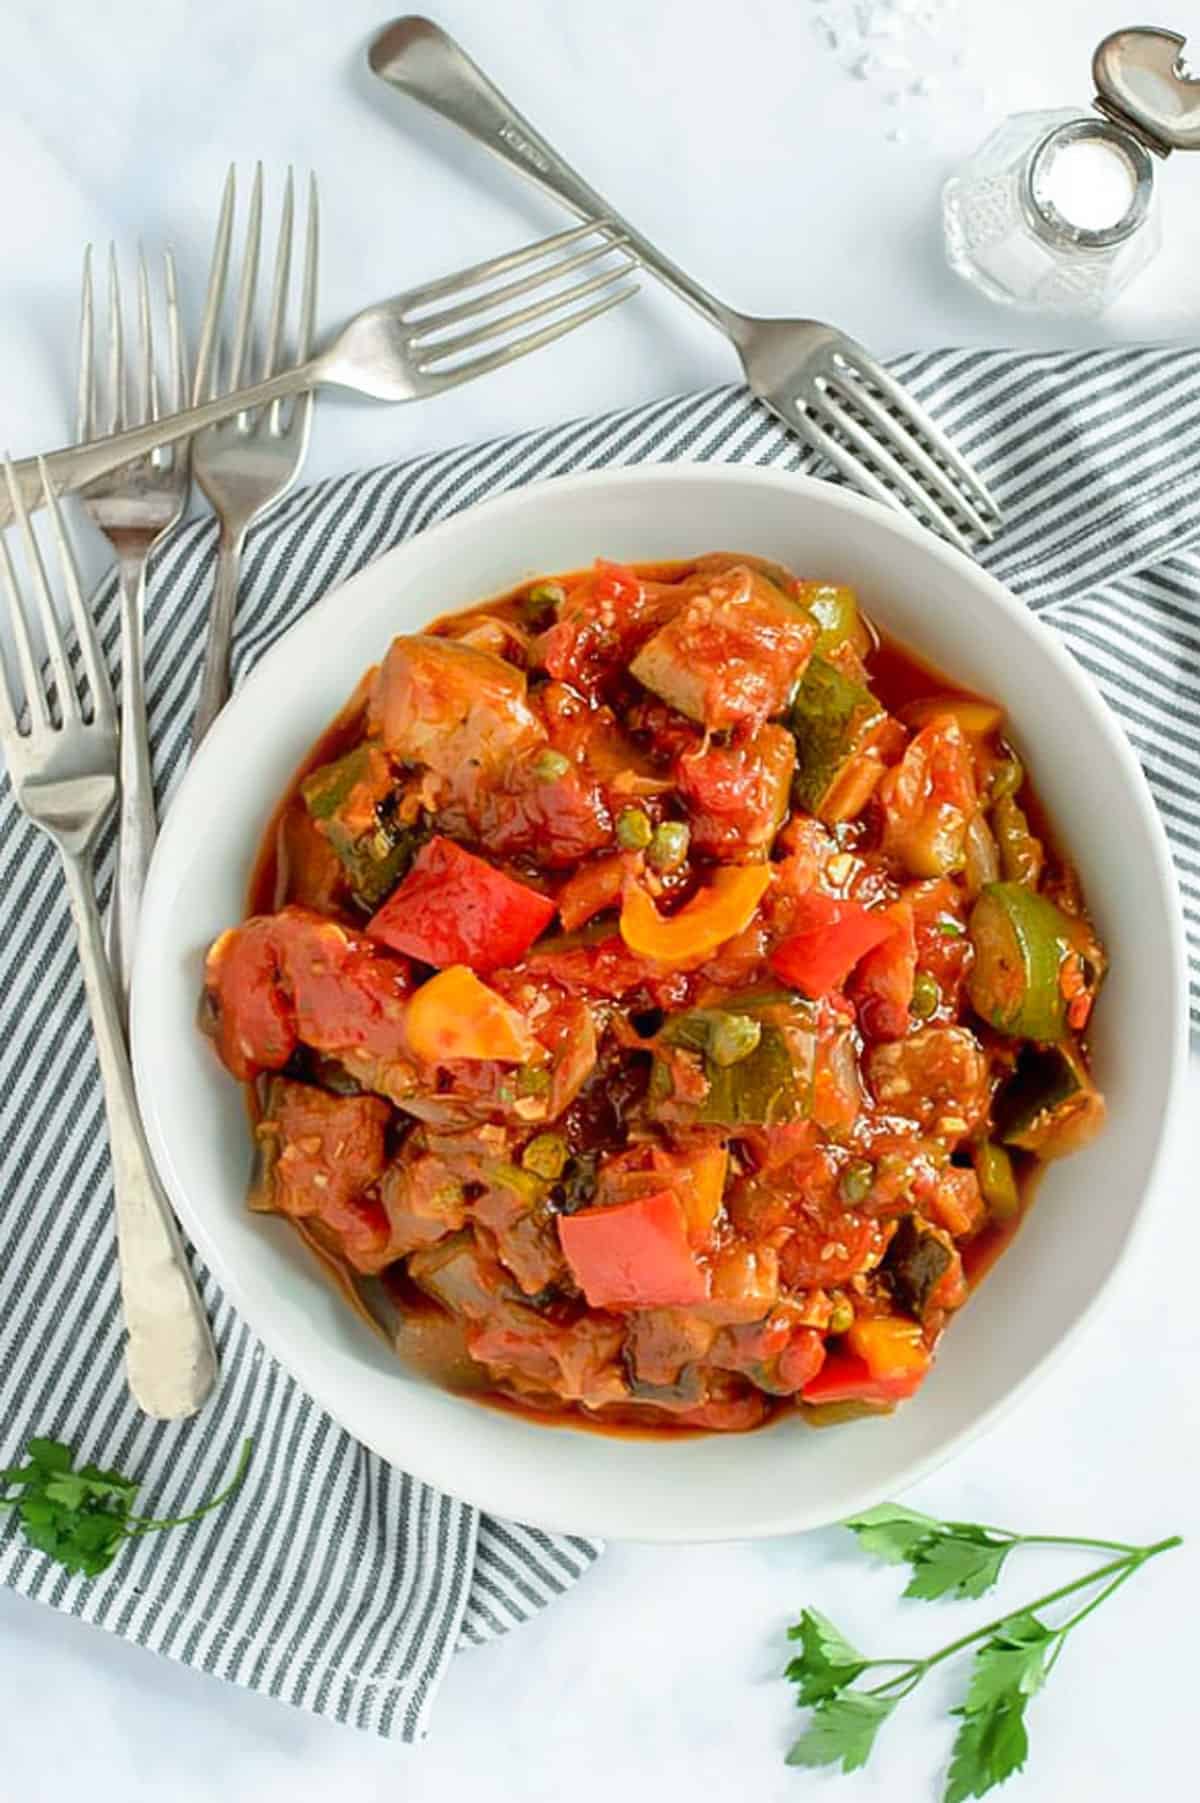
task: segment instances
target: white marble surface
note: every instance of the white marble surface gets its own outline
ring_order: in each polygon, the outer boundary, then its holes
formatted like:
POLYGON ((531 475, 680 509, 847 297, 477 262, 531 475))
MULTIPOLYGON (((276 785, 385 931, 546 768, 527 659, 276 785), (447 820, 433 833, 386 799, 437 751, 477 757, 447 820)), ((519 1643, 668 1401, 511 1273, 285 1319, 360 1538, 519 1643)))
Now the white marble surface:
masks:
MULTIPOLYGON (((795 1718, 780 1682, 783 1623, 812 1601, 878 1652, 936 1644, 972 1612, 896 1605, 896 1573, 865 1566, 831 1533, 802 1540, 693 1549, 614 1548, 571 1596, 515 1637, 455 1661, 426 1746, 402 1750, 225 1687, 0 1591, 3 1795, 59 1803, 87 1791, 100 1803, 370 1799, 600 1800, 617 1784, 632 1803, 704 1793, 784 1802, 812 1790, 840 1798, 932 1798, 949 1739, 945 1691, 915 1698, 889 1726, 874 1768, 854 1779, 809 1778, 780 1764, 795 1718)), ((1068 345, 1194 335, 1200 172, 1178 157, 1163 171, 1169 244, 1159 263, 1101 324, 1084 328, 1009 316, 976 299, 941 263, 937 185, 990 122, 1015 107, 1085 101, 1091 45, 1123 18, 1106 0, 962 0, 929 53, 942 85, 929 99, 890 106, 885 88, 853 79, 814 30, 814 19, 848 11, 834 0, 481 0, 444 0, 438 14, 602 187, 734 302, 831 316, 881 351, 950 342, 1068 345)), ((89 6, 5 0, 0 151, 7 194, 0 215, 0 440, 18 453, 61 440, 68 428, 77 267, 84 240, 174 241, 196 305, 218 189, 229 159, 317 168, 324 196, 324 318, 552 228, 560 213, 361 75, 361 44, 388 13, 376 0, 205 0, 96 0, 89 6)), ((1175 1530, 1192 1537, 1086 1629, 1031 1714, 1032 1764, 1014 1796, 1121 1803, 1136 1791, 1177 1795, 1193 1760, 1194 1623, 1200 1606, 1200 1404, 1194 1379, 1200 1336, 1186 1255, 1194 1236, 1196 1134, 1191 1127, 1165 1178, 1153 1224, 1092 1329, 1031 1402, 913 1496, 938 1513, 1149 1540, 1175 1530)), ((729 352, 668 297, 653 293, 541 359, 417 411, 321 402, 310 465, 313 476, 721 380, 734 372, 729 352)), ((1011 1601, 1060 1579, 1059 1557, 1030 1552, 1003 1594, 1011 1601)))

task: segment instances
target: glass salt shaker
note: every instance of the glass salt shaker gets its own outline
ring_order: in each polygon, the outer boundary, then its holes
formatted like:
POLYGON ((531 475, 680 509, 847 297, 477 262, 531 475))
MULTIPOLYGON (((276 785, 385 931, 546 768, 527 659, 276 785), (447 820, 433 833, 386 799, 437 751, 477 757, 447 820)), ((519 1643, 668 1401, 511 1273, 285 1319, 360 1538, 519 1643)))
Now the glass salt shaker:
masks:
POLYGON ((1099 118, 1073 108, 1017 113, 1001 124, 943 189, 943 222, 948 259, 958 273, 995 301, 1025 309, 1080 315, 1098 315, 1155 256, 1162 238, 1153 157, 1164 158, 1174 149, 1200 149, 1200 80, 1192 77, 1182 62, 1183 36, 1157 28, 1139 27, 1114 32, 1097 47, 1092 66, 1099 118))

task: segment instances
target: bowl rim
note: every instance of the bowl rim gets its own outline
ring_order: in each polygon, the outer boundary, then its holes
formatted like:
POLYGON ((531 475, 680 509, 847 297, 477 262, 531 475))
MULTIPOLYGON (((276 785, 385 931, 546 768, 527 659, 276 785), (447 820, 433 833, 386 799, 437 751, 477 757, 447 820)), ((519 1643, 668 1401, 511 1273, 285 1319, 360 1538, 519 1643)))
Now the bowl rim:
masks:
MULTIPOLYGON (((193 1198, 178 1172, 156 1095, 149 1040, 158 895, 184 827, 188 797, 200 790, 236 739, 242 713, 271 693, 274 671, 289 653, 290 640, 333 618, 356 587, 377 581, 380 566, 403 559, 418 542, 425 548, 554 496, 568 502, 572 494, 635 483, 654 486, 739 484, 817 499, 824 506, 899 537, 989 597, 1002 615, 1026 635, 1037 618, 1001 581, 911 518, 839 486, 805 474, 750 465, 675 463, 622 465, 540 479, 479 500, 405 539, 320 596, 266 649, 211 729, 171 800, 154 852, 143 898, 131 996, 130 1035, 136 1087, 151 1151, 168 1195, 189 1238, 235 1308, 279 1364, 342 1428, 392 1462, 393 1455, 377 1448, 373 1428, 355 1395, 329 1394, 316 1337, 293 1336, 275 1319, 263 1320, 235 1265, 228 1262, 204 1205, 193 1198)), ((1153 881, 1165 901, 1171 926, 1167 955, 1173 972, 1174 1011, 1158 1138, 1147 1159, 1145 1180, 1110 1262, 1089 1298, 1046 1351, 1002 1395, 926 1452, 907 1459, 884 1494, 902 1494, 946 1463, 1016 1407, 1094 1323, 1098 1311, 1163 1196, 1162 1172, 1181 1123, 1188 1054, 1188 969, 1183 915, 1169 842, 1145 775, 1123 730, 1094 683, 1054 633, 1042 627, 1038 645, 1087 711, 1138 805, 1153 849, 1153 881)), ((593 1520, 530 1503, 530 1487, 497 1468, 485 1494, 457 1489, 446 1455, 422 1444, 403 1465, 411 1475, 475 1507, 560 1532, 666 1543, 760 1539, 829 1525, 830 1516, 804 1507, 803 1496, 781 1503, 766 1497, 747 1522, 698 1533, 648 1525, 634 1498, 618 1506, 606 1499, 593 1520)), ((880 1501, 879 1482, 865 1480, 846 1514, 880 1501)))

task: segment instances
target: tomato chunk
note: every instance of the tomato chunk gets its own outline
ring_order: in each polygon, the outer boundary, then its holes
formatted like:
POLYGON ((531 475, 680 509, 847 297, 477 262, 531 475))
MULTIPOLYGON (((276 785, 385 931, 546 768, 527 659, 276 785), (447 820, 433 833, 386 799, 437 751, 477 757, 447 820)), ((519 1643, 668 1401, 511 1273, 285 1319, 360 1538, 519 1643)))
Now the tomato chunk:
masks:
POLYGON ((618 1205, 587 1209, 559 1218, 559 1240, 577 1282, 591 1307, 632 1307, 681 1306, 704 1301, 708 1294, 708 1277, 692 1255, 685 1210, 673 1191, 665 1189, 618 1205))
POLYGON ((894 922, 881 910, 870 910, 854 902, 837 899, 815 890, 795 900, 793 915, 793 930, 772 952, 769 960, 772 970, 783 981, 815 1000, 841 985, 864 956, 885 941, 895 930, 894 922))
POLYGON ((439 968, 461 963, 477 971, 487 971, 516 963, 553 918, 555 902, 440 835, 421 848, 409 872, 368 924, 367 935, 394 950, 439 968))

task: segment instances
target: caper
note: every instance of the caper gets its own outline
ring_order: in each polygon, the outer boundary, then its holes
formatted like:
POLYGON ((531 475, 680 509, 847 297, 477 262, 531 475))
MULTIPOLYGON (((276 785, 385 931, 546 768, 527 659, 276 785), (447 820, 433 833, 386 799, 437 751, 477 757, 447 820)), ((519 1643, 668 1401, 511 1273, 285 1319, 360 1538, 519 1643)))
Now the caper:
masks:
POLYGON ((558 1179, 566 1165, 569 1155, 566 1139, 559 1133, 549 1132, 537 1135, 524 1149, 521 1160, 523 1167, 537 1176, 551 1182, 558 1179))
POLYGON ((852 1160, 843 1170, 839 1185, 839 1192, 843 1200, 852 1203, 858 1203, 865 1199, 872 1189, 875 1179, 875 1170, 871 1162, 866 1160, 852 1160))
POLYGON ((537 582, 527 591, 527 599, 534 604, 559 606, 565 598, 565 590, 561 584, 554 582, 537 582))
POLYGON ((941 992, 936 980, 928 971, 918 969, 914 978, 912 999, 910 1003, 910 1012, 916 1019, 928 1019, 936 1012, 941 1002, 941 992))
POLYGON ((688 827, 682 822, 666 821, 654 829, 647 852, 647 858, 654 867, 662 871, 675 870, 684 863, 688 855, 690 836, 688 827))
POLYGON ((525 1066, 520 1069, 517 1079, 517 1090, 523 1096, 534 1096, 546 1094, 550 1087, 551 1079, 549 1071, 543 1066, 525 1066))
POLYGON ((531 769, 535 777, 540 781, 550 782, 558 780, 568 774, 571 768, 571 761, 559 751, 547 749, 539 753, 532 763, 531 769))
POLYGON ((834 1300, 827 1331, 835 1336, 848 1332, 854 1321, 854 1310, 849 1300, 843 1297, 839 1297, 834 1300))
POLYGON ((647 814, 641 808, 627 807, 621 811, 616 823, 616 836, 621 848, 628 850, 641 850, 650 845, 653 835, 652 824, 647 814))
POLYGON ((760 1021, 744 1014, 719 1012, 709 1024, 706 1049, 713 1062, 722 1067, 732 1066, 750 1055, 759 1045, 762 1035, 762 1025, 760 1021))

